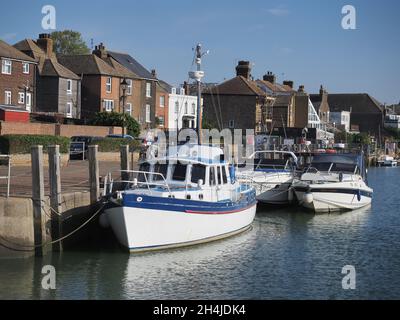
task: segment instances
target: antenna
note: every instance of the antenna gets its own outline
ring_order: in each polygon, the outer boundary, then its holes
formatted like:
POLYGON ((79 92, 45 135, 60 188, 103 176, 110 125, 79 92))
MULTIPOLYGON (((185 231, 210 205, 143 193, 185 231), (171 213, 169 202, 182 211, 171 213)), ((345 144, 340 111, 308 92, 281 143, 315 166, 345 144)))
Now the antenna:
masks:
POLYGON ((200 145, 201 143, 201 114, 202 116, 201 107, 201 82, 205 75, 204 71, 201 71, 202 57, 209 54, 210 51, 208 49, 206 52, 202 52, 202 46, 199 42, 194 50, 195 50, 195 62, 197 66, 197 71, 193 71, 189 72, 189 77, 197 82, 198 95, 197 104, 197 125, 198 139, 200 145))

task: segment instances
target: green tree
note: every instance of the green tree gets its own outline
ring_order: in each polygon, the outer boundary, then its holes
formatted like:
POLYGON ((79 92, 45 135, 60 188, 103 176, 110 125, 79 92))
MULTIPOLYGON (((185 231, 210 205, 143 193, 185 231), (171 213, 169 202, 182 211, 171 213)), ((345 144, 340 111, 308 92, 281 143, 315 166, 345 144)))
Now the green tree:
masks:
POLYGON ((75 31, 69 30, 65 30, 63 31, 56 31, 51 34, 51 39, 52 37, 54 43, 53 48, 55 53, 65 55, 71 55, 86 54, 90 53, 90 51, 82 37, 81 33, 75 31))
POLYGON ((92 122, 90 122, 94 125, 103 126, 120 126, 124 125, 127 130, 127 133, 132 136, 135 137, 139 136, 140 132, 140 126, 136 120, 128 114, 123 114, 115 112, 98 112, 92 122))

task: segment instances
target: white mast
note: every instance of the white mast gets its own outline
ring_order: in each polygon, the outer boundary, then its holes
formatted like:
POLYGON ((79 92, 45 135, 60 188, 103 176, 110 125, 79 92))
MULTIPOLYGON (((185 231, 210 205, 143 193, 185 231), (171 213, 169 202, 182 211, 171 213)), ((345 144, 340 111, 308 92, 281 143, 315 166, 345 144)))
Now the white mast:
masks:
POLYGON ((201 52, 202 45, 198 44, 196 47, 196 57, 195 62, 197 66, 197 71, 193 71, 189 72, 189 77, 197 82, 197 92, 198 90, 197 101, 197 130, 199 142, 200 145, 201 143, 201 118, 202 114, 201 109, 202 108, 201 103, 201 82, 205 75, 204 71, 201 71, 201 69, 202 57, 207 54, 209 54, 209 51, 208 51, 204 53, 201 52))

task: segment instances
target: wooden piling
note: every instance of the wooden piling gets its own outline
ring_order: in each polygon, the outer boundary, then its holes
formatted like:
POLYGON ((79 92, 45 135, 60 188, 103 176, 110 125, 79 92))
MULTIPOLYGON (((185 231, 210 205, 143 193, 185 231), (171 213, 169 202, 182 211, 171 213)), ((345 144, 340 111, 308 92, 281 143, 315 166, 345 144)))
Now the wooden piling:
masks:
POLYGON ((89 172, 90 193, 90 197, 91 201, 92 204, 97 203, 100 197, 99 173, 98 153, 98 147, 99 146, 95 145, 93 146, 89 146, 88 149, 89 172))
POLYGON ((43 162, 43 146, 33 146, 31 150, 32 181, 32 192, 34 227, 34 234, 35 256, 39 257, 43 256, 44 251, 44 247, 42 245, 44 241, 43 222, 42 217, 44 202, 44 185, 43 162))
MULTIPOLYGON (((49 175, 50 193, 51 217, 51 232, 53 240, 59 239, 63 236, 62 227, 62 222, 61 187, 60 160, 60 149, 58 145, 54 146, 49 146, 48 150, 49 162, 49 175)), ((62 251, 63 247, 62 241, 53 244, 53 251, 60 252, 62 251)))
POLYGON ((127 181, 129 180, 129 176, 130 176, 128 172, 122 172, 129 170, 129 145, 125 145, 120 147, 120 160, 121 176, 122 180, 127 181))

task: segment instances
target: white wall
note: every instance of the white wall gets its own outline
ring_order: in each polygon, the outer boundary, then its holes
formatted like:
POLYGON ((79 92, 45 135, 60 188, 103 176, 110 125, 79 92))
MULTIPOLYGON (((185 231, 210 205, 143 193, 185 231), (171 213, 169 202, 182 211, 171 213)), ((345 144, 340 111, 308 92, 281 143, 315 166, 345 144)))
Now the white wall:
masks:
POLYGON ((185 117, 191 120, 194 129, 196 127, 197 111, 197 97, 193 96, 185 95, 184 90, 182 92, 178 87, 175 93, 170 93, 169 96, 169 120, 168 118, 169 129, 176 129, 180 130, 183 126, 183 121, 185 117), (176 113, 176 104, 180 105, 178 106, 178 113, 176 113), (187 111, 186 108, 186 103, 187 105, 187 111))

